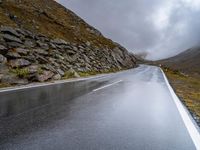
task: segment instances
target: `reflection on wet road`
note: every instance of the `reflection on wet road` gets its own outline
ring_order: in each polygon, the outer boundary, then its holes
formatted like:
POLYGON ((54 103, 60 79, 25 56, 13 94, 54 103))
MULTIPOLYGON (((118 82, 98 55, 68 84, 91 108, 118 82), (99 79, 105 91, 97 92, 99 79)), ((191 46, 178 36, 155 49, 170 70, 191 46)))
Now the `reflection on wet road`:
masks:
POLYGON ((143 150, 147 149, 158 150, 191 150, 196 149, 184 124, 173 100, 169 92, 160 69, 155 67, 147 66, 142 66, 135 69, 122 72, 116 74, 112 74, 102 78, 94 78, 89 80, 73 82, 40 87, 31 89, 4 92, 0 93, 0 149, 13 150, 57 150, 91 150, 95 149, 108 150, 143 150))

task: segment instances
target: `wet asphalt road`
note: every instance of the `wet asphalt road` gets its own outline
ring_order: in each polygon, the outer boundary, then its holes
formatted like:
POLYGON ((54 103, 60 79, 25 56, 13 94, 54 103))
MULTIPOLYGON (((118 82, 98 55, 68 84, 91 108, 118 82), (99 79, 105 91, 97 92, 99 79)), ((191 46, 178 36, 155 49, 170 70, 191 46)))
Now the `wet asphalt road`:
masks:
POLYGON ((92 150, 182 150, 194 150, 195 147, 177 109, 164 80, 161 72, 159 68, 148 66, 143 66, 135 69, 86 81, 77 82, 66 86, 65 84, 54 85, 32 89, 21 90, 4 93, 0 93, 0 107, 5 105, 7 109, 0 111, 0 150, 92 150), (73 92, 75 88, 77 92, 73 92), (26 100, 22 99, 26 96, 26 100), (29 101, 37 101, 37 103, 29 101), (12 101, 13 98, 17 101, 12 101))

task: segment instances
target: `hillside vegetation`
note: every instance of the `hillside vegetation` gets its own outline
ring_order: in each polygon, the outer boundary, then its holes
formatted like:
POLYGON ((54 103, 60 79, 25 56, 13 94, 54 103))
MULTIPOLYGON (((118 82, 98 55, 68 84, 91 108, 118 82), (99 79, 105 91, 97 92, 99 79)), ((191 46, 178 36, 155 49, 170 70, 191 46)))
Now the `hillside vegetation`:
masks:
POLYGON ((176 70, 189 75, 200 75, 200 47, 196 47, 189 49, 175 56, 164 60, 158 61, 158 63, 159 63, 174 70, 176 70))
POLYGON ((125 48, 109 39, 105 38, 98 30, 88 24, 74 13, 53 0, 36 0, 32 1, 28 0, 0 0, 0 85, 1 87, 19 84, 27 84, 33 82, 42 82, 50 80, 56 80, 83 76, 116 71, 136 67, 136 60, 134 55, 128 52, 125 48))

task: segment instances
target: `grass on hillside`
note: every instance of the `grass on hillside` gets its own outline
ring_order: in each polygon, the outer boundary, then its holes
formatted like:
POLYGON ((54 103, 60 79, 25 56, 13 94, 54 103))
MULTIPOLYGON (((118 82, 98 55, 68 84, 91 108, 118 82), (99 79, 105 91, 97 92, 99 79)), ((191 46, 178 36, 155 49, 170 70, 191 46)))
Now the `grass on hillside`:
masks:
POLYGON ((200 77, 187 76, 182 74, 181 73, 177 71, 173 71, 168 69, 163 69, 165 72, 171 84, 175 90, 177 95, 180 97, 183 102, 191 112, 195 113, 199 118, 200 116, 200 77))
POLYGON ((19 27, 21 27, 31 31, 39 34, 43 34, 51 38, 60 38, 65 40, 69 42, 80 44, 86 43, 88 41, 92 44, 90 45, 100 48, 104 48, 108 47, 108 48, 112 49, 117 46, 110 40, 103 36, 99 36, 95 34, 88 31, 88 29, 91 29, 91 26, 89 25, 83 20, 77 16, 71 11, 66 9, 62 6, 54 1, 42 0, 36 0, 32 1, 28 0, 21 0, 21 2, 13 1, 9 1, 5 2, 0 5, 0 25, 19 27), (12 15, 16 17, 15 19, 11 19, 9 15, 12 15))

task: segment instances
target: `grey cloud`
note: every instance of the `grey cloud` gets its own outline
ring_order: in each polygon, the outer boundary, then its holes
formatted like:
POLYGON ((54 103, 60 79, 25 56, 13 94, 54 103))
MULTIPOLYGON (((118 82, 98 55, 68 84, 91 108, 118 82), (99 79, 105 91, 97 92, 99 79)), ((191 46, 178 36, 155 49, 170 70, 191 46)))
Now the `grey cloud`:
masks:
POLYGON ((174 55, 178 53, 199 43, 200 35, 200 23, 199 19, 200 15, 200 11, 198 7, 194 9, 195 8, 189 7, 190 3, 186 3, 185 0, 127 0, 123 1, 119 0, 61 0, 59 2, 76 13, 80 16, 90 24, 94 26, 102 32, 106 37, 110 38, 126 47, 127 49, 136 53, 147 51, 149 52, 148 58, 153 59, 157 59, 166 57, 174 55), (160 24, 161 28, 159 26, 159 20, 160 18, 162 22, 162 15, 161 18, 154 17, 160 14, 158 13, 163 13, 165 9, 167 13, 167 20, 165 17, 166 24, 160 24), (160 12, 157 10, 161 10, 160 12))

